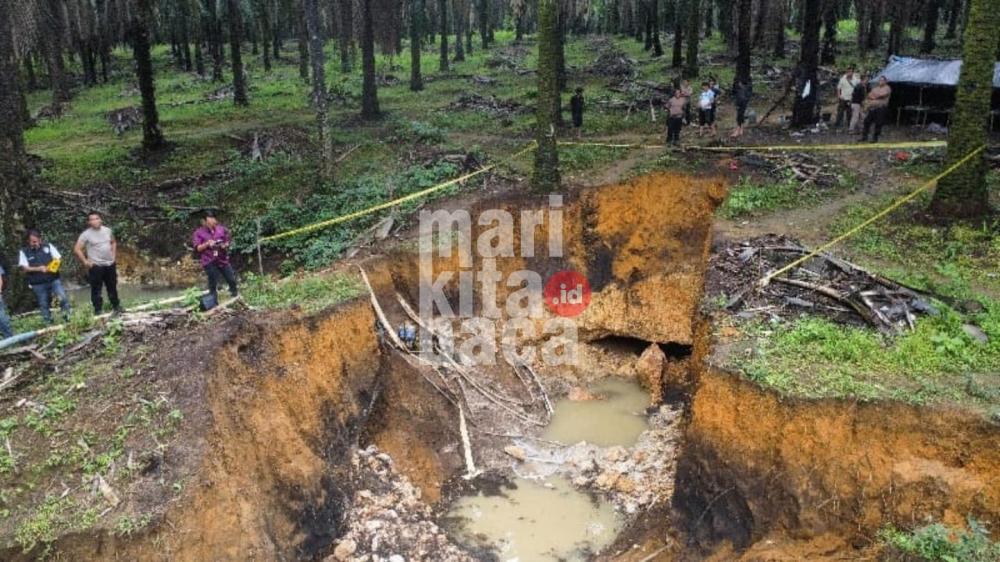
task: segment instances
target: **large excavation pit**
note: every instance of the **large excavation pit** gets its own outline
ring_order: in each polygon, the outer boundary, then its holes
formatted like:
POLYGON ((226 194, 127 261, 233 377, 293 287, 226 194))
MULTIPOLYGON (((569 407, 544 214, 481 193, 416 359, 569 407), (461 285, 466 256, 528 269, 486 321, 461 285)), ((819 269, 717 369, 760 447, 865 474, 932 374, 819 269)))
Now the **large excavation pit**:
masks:
MULTIPOLYGON (((124 510, 144 510, 152 522, 142 531, 124 537, 109 528, 59 538, 49 553, 73 560, 504 560, 686 560, 718 555, 732 560, 765 544, 794 544, 789 553, 856 549, 885 522, 972 513, 986 521, 1000 514, 1000 497, 986 485, 1000 475, 996 432, 969 417, 889 404, 882 416, 873 405, 782 400, 711 365, 711 342, 698 310, 711 241, 712 213, 726 190, 722 181, 655 173, 620 185, 576 191, 557 202, 562 218, 552 220, 553 200, 546 196, 486 200, 469 211, 472 259, 440 252, 442 240, 460 249, 463 236, 431 232, 435 255, 425 260, 412 244, 360 263, 372 292, 316 314, 297 311, 238 315, 219 326, 203 327, 157 376, 179 381, 175 391, 202 400, 182 441, 184 456, 169 448, 147 479, 124 491, 124 510), (522 317, 505 304, 517 299, 528 271, 547 281, 566 271, 576 272, 590 284, 589 304, 570 317, 539 301, 539 315, 522 317), (514 217, 514 255, 490 258, 476 242, 495 229, 502 210, 514 217), (421 277, 442 281, 439 302, 470 314, 452 316, 421 311, 421 277), (159 504, 155 484, 165 471, 187 485, 177 499, 159 504), (486 319, 489 337, 475 341, 461 326, 469 317, 486 319), (535 251, 525 252, 524 217, 545 217, 532 226, 535 251), (476 274, 463 286, 462 271, 502 278, 487 292, 476 274), (426 324, 427 333, 410 344, 406 324, 426 324), (554 232, 561 234, 561 253, 551 255, 554 232), (923 433, 933 436, 935 445, 921 445, 923 433), (194 365, 190 357, 214 358, 194 365)), ((0 559, 34 560, 40 552, 7 549, 0 559)))

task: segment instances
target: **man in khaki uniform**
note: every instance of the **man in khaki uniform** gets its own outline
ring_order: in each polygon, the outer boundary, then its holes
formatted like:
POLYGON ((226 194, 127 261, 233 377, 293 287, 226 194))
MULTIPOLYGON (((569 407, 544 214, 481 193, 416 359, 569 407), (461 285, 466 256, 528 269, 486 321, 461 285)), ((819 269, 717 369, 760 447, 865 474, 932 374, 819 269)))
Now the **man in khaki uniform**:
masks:
POLYGON ((891 94, 891 89, 884 76, 880 76, 876 85, 868 94, 866 100, 867 113, 864 120, 862 136, 861 142, 868 141, 869 132, 874 124, 874 132, 871 142, 877 142, 882 130, 888 110, 889 101, 891 94))

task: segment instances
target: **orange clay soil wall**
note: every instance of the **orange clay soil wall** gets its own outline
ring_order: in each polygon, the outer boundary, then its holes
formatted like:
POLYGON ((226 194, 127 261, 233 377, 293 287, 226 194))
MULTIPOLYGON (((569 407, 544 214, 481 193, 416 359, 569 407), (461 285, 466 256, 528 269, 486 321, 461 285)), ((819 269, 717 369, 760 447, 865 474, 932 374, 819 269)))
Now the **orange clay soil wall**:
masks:
MULTIPOLYGON (((576 320, 582 337, 588 339, 617 335, 664 343, 671 342, 688 345, 692 344, 692 320, 701 295, 714 209, 724 196, 726 187, 722 178, 700 178, 668 173, 653 173, 622 184, 572 191, 564 196, 562 226, 563 256, 555 259, 548 254, 549 220, 535 229, 533 257, 525 257, 521 250, 521 211, 548 210, 548 196, 522 196, 518 199, 484 200, 471 209, 473 264, 470 269, 479 270, 482 262, 475 246, 479 235, 492 229, 495 223, 477 224, 484 210, 503 209, 514 215, 513 239, 516 257, 496 259, 496 268, 503 275, 496 296, 501 309, 507 295, 520 288, 504 286, 510 272, 526 269, 539 273, 543 282, 559 270, 572 269, 586 276, 594 294, 590 305, 576 320)), ((418 256, 410 252, 392 256, 394 278, 416 278, 418 256)), ((462 271, 455 252, 450 258, 438 257, 433 261, 434 273, 462 271)), ((411 281, 403 294, 414 304, 418 300, 418 286, 411 281)), ((457 283, 447 285, 453 297, 457 283)), ((451 299, 452 307, 457 307, 457 297, 451 299)), ((474 309, 481 310, 478 300, 474 309)))
POLYGON ((190 446, 203 448, 200 465, 187 481, 183 492, 141 535, 126 540, 108 532, 63 538, 54 545, 57 555, 69 560, 139 560, 192 561, 309 559, 325 551, 335 537, 350 486, 350 448, 356 439, 358 427, 372 398, 381 361, 372 329, 374 319, 368 302, 359 300, 309 318, 277 314, 251 319, 237 316, 220 329, 231 335, 220 344, 214 360, 199 363, 190 357, 178 357, 177 362, 195 366, 189 376, 204 376, 207 407, 206 429, 190 446))
POLYGON ((708 353, 704 328, 695 349, 695 363, 700 366, 691 403, 684 451, 679 464, 674 504, 693 539, 705 547, 727 541, 740 550, 765 537, 802 541, 826 541, 832 534, 854 548, 869 545, 883 525, 917 526, 937 519, 953 525, 964 525, 967 515, 996 527, 1000 522, 1000 429, 975 414, 954 409, 918 407, 892 402, 859 403, 841 400, 806 400, 782 398, 737 376, 702 363, 708 353))

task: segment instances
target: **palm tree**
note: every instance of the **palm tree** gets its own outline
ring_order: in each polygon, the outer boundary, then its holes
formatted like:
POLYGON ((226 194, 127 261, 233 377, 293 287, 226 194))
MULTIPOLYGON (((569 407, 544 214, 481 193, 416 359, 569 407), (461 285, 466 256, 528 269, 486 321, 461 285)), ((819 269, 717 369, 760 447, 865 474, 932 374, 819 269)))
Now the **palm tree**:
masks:
POLYGON ((233 75, 234 101, 235 105, 245 106, 249 105, 246 81, 241 53, 241 44, 243 32, 242 17, 239 0, 227 0, 230 38, 231 62, 233 75))
POLYGON ((803 26, 800 59, 796 72, 798 81, 798 87, 793 110, 792 125, 796 127, 804 127, 813 125, 816 121, 816 110, 818 95, 818 78, 817 73, 819 57, 819 44, 822 0, 804 0, 803 26))
POLYGON ((374 34, 373 25, 372 0, 361 0, 362 14, 362 28, 361 41, 363 80, 362 95, 362 117, 366 119, 375 119, 380 113, 377 95, 377 89, 375 73, 374 34))
MULTIPOLYGON (((963 60, 948 141, 947 161, 951 164, 958 162, 968 154, 987 142, 986 123, 990 108, 997 38, 1000 34, 1000 12, 991 0, 969 0, 970 8, 963 38, 963 60)), ((931 211, 940 216, 954 218, 972 218, 986 215, 989 210, 986 177, 987 165, 984 156, 980 154, 941 180, 938 185, 931 204, 931 211)))
POLYGON ((421 40, 424 28, 424 9, 423 0, 412 0, 409 7, 410 13, 410 43, 411 65, 410 91, 419 91, 423 90, 423 84, 421 72, 421 40))
MULTIPOLYGON (((20 109, 22 94, 18 77, 18 42, 14 34, 32 35, 35 24, 33 3, 25 0, 0 0, 0 151, 4 155, 0 160, 0 248, 8 252, 16 248, 22 224, 23 195, 29 188, 31 177, 28 167, 23 134, 24 123, 20 109)), ((23 302, 28 302, 27 285, 21 281, 19 268, 7 268, 8 305, 16 306, 23 302)))
POLYGON ((697 77, 699 73, 698 62, 698 58, 700 27, 702 19, 700 5, 700 0, 688 0, 687 13, 688 20, 687 39, 687 47, 685 61, 684 74, 689 77, 697 77))
POLYGON ((321 176, 328 181, 332 176, 333 151, 328 116, 328 103, 325 79, 325 56, 324 49, 325 41, 322 28, 318 0, 304 0, 303 4, 305 21, 309 38, 309 51, 312 70, 312 101, 316 111, 317 127, 321 150, 321 176))
POLYGON ((150 54, 150 24, 153 20, 151 0, 136 0, 135 10, 132 15, 132 36, 133 50, 136 66, 137 79, 142 101, 143 121, 143 148, 150 151, 162 148, 165 142, 160 128, 155 96, 155 87, 152 62, 150 54))
POLYGON ((448 35, 447 0, 438 0, 439 33, 440 37, 440 52, 439 71, 448 71, 449 67, 448 54, 448 35))
POLYGON ((533 187, 539 191, 550 191, 558 188, 560 181, 556 135, 556 119, 554 114, 558 111, 560 94, 558 86, 556 58, 559 45, 558 15, 557 0, 538 0, 538 60, 537 65, 538 87, 536 114, 536 136, 537 146, 534 164, 533 187))

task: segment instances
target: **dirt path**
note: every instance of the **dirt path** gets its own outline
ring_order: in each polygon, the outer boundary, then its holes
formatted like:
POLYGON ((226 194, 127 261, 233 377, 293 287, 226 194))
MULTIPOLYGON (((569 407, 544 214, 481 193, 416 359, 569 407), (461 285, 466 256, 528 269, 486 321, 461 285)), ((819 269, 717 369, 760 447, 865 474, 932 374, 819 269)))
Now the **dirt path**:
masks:
POLYGON ((887 150, 848 152, 836 153, 834 160, 840 165, 856 174, 858 185, 854 191, 836 195, 817 204, 789 209, 782 209, 755 216, 734 219, 716 218, 714 226, 715 237, 744 238, 770 233, 781 233, 795 237, 810 245, 815 245, 829 240, 832 225, 842 214, 845 209, 866 201, 874 201, 888 194, 900 194, 908 192, 917 186, 919 182, 892 168, 888 162, 887 150))

